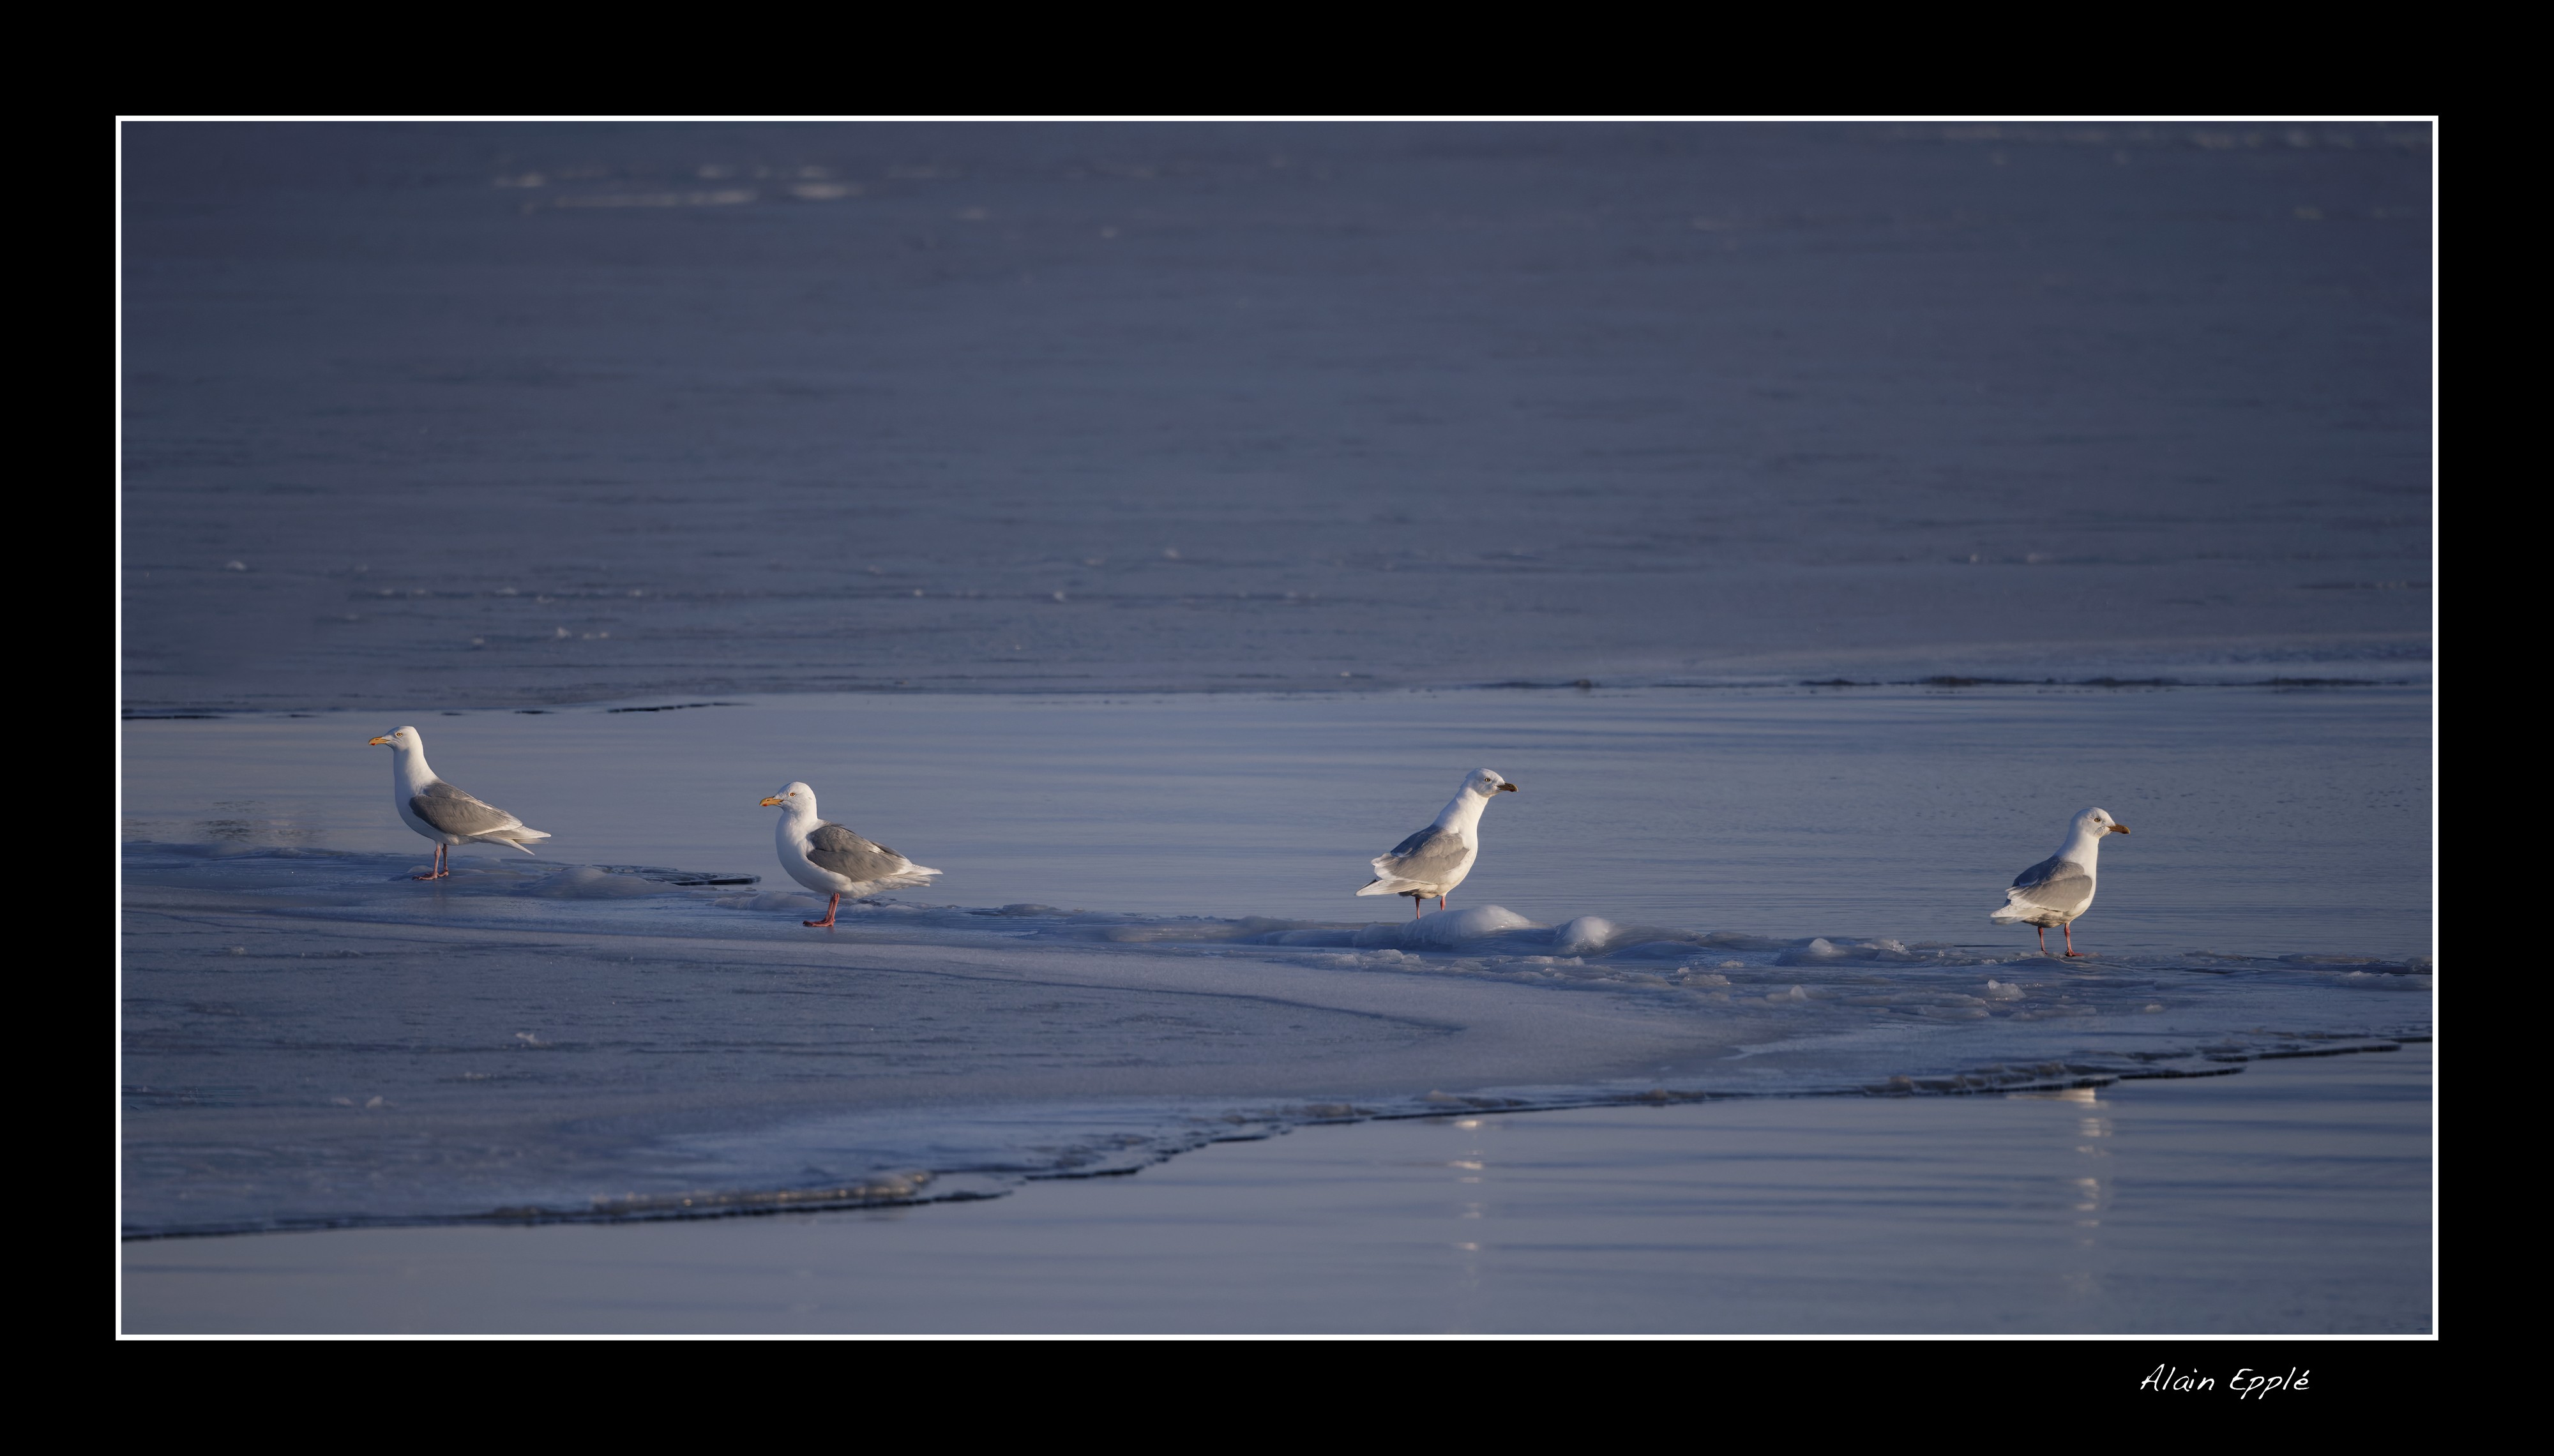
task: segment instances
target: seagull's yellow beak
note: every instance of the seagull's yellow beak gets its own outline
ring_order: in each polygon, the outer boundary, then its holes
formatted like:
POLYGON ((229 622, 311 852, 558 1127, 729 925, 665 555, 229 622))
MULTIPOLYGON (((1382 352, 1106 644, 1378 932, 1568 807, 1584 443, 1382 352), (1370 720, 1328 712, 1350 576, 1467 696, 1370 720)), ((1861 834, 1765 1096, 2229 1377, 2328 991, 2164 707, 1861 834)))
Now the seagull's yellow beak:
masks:
POLYGON ((368 740, 367 746, 389 744, 395 740, 389 736, 377 736, 368 740))
POLYGON ((2127 826, 2114 824, 2110 827, 2109 832, 2115 834, 2126 835, 2132 833, 2127 826))
POLYGON ((758 802, 761 807, 775 806, 784 802, 782 798, 776 797, 766 797, 758 802))

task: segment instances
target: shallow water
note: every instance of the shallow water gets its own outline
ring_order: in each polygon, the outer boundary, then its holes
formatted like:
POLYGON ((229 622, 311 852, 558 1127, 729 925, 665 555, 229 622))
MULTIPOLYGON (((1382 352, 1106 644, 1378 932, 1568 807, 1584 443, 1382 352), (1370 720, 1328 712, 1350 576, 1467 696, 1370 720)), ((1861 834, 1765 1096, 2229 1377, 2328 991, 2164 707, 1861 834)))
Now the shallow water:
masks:
POLYGON ((786 697, 654 712, 471 713, 420 720, 438 770, 555 835, 538 856, 466 850, 447 884, 409 881, 424 847, 392 817, 380 723, 333 714, 126 725, 126 1218, 137 1234, 471 1217, 631 1214, 996 1191, 1020 1177, 1135 1166, 1241 1131, 1431 1109, 1760 1093, 1981 1090, 2230 1069, 2260 1057, 2426 1036, 2430 1002, 2425 691, 1991 688, 1066 698, 786 697), (764 795, 791 777, 813 783, 828 814, 948 872, 930 892, 851 911, 831 934, 796 924, 821 906, 774 875, 764 795), (1395 905, 1351 898, 1367 858, 1428 819, 1473 762, 1520 782, 1486 816, 1481 865, 1448 911, 1411 925, 1395 905), (2137 831, 2111 841, 2077 963, 2032 956, 2030 932, 1985 924, 2005 882, 2094 801, 2137 831), (629 870, 653 865, 762 883, 682 885, 629 870))
MULTIPOLYGON (((2238 1076, 1961 1099, 1760 1098, 1683 1106, 1439 1116, 1326 1129, 1203 1149, 1137 1176, 1042 1185, 989 1202, 650 1225, 371 1229, 241 1240, 128 1243, 123 1256, 124 1327, 130 1331, 1378 1332, 2417 1333, 2433 1328, 2429 1049, 2256 1064, 2238 1076)), ((2207 1346, 2188 1356, 2224 1380, 2240 1363, 2207 1346)))

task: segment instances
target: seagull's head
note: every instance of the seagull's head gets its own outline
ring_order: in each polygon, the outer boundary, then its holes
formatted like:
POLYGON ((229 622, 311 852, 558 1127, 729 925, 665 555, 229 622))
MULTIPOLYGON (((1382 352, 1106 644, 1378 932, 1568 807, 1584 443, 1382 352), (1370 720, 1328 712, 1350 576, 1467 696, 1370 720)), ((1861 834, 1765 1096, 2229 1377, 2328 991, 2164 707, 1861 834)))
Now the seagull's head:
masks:
POLYGON ((1489 799, 1499 792, 1516 792, 1518 787, 1495 771, 1483 768, 1474 770, 1465 780, 1463 790, 1489 799))
POLYGON ((2127 827, 2116 822, 2105 809, 2091 808, 2078 815, 2075 822, 2077 830, 2097 837, 2109 834, 2127 835, 2131 832, 2127 827))
POLYGON ((388 745, 399 749, 413 750, 421 747, 421 739, 416 728, 412 727, 401 727, 390 733, 369 739, 368 745, 388 745))
POLYGON ((816 801, 811 788, 803 782, 792 782, 778 793, 759 801, 762 807, 804 808, 812 810, 816 801))

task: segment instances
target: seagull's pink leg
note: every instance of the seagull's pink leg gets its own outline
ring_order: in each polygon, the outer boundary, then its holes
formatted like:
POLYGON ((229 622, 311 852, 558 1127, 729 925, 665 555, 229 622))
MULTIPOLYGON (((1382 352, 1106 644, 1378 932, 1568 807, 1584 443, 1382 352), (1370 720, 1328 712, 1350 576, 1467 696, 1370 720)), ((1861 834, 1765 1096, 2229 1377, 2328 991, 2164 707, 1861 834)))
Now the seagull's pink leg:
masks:
POLYGON ((1439 898, 1441 911, 1447 909, 1447 898, 1442 894, 1439 898))
POLYGON ((2038 953, 2045 956, 2045 925, 2035 927, 2038 937, 2038 953))
POLYGON ((2066 957, 2078 957, 2083 952, 2078 952, 2073 950, 2071 942, 2071 921, 2064 926, 2065 953, 2066 957))
POLYGON ((1422 917, 1422 897, 1414 894, 1412 898, 1414 903, 1414 921, 1422 917))
POLYGON ((827 914, 823 920, 802 922, 803 925, 812 928, 828 928, 835 926, 837 911, 842 897, 837 891, 829 903, 827 914))

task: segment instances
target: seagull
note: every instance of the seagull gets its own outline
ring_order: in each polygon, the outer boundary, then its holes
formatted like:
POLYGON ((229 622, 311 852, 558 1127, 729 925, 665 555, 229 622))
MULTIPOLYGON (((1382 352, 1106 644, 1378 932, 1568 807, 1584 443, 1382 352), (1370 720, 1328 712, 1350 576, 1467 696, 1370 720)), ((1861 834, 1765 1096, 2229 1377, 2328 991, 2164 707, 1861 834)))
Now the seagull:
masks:
POLYGON ((438 778, 425 760, 419 732, 414 727, 403 727, 388 734, 370 739, 368 745, 388 745, 394 747, 394 804, 404 823, 436 844, 431 872, 413 878, 427 880, 449 877, 448 847, 467 842, 510 844, 532 854, 526 841, 550 839, 549 834, 527 828, 516 817, 438 778))
POLYGON ((776 795, 759 800, 763 807, 779 806, 784 810, 777 823, 776 843, 781 866, 794 879, 811 890, 832 895, 825 919, 801 922, 811 928, 834 927, 838 909, 845 894, 859 900, 886 888, 926 885, 943 871, 915 864, 891 849, 867 840, 840 825, 819 819, 814 791, 803 782, 792 782, 776 795))
POLYGON ((1497 791, 1515 792, 1518 786, 1487 768, 1474 770, 1431 826, 1411 835, 1392 849, 1370 861, 1376 877, 1355 895, 1406 895, 1414 900, 1414 920, 1420 916, 1422 900, 1434 895, 1446 909, 1446 896, 1467 876, 1478 852, 1478 823, 1484 806, 1497 791))
POLYGON ((2028 922, 2038 929, 2040 953, 2045 955, 2045 929, 2052 925, 2064 927, 2066 957, 2079 957, 2071 943, 2071 923, 2088 909, 2094 896, 2099 846, 2110 834, 2128 835, 2130 831, 2101 808, 2090 808, 2075 816, 2066 840, 2055 854, 2021 872, 2007 892, 2008 903, 1991 912, 1990 921, 2001 926, 2028 922))

